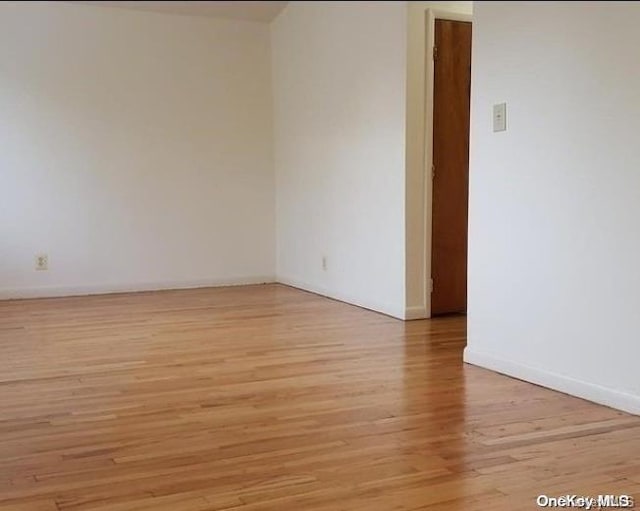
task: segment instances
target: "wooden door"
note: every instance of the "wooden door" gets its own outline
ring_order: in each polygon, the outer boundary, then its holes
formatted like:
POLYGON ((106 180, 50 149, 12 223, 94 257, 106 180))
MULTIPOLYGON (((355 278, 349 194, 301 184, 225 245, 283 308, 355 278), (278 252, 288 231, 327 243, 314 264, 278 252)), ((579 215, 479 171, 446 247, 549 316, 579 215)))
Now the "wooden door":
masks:
POLYGON ((433 315, 466 312, 467 292, 467 245, 469 149, 469 130, 471 63, 471 23, 446 20, 435 20, 433 144, 432 268, 433 288, 431 298, 431 311, 433 315))

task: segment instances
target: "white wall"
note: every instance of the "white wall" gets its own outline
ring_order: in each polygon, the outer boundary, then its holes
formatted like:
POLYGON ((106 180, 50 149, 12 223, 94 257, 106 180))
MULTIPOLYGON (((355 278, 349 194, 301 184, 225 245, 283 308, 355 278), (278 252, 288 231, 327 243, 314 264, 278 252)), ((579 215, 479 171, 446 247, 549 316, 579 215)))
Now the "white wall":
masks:
POLYGON ((433 62, 430 58, 434 37, 427 22, 427 9, 431 10, 434 15, 451 17, 456 14, 472 15, 473 1, 410 1, 408 5, 407 109, 406 122, 407 137, 406 142, 406 291, 407 317, 412 318, 430 317, 430 295, 428 286, 431 270, 431 182, 429 169, 431 164, 432 142, 432 126, 433 62))
POLYGON ((407 7, 405 2, 291 2, 272 25, 275 161, 277 188, 277 280, 400 317, 404 316, 405 297, 404 236, 405 138, 407 7), (327 271, 322 268, 322 256, 327 256, 327 271))
POLYGON ((129 10, 57 3, 0 3, 0 297, 247 282, 272 280, 275 268, 274 186, 271 139, 271 93, 269 27, 263 24, 136 12, 129 10), (34 254, 49 253, 50 271, 34 272, 34 254))
POLYGON ((640 314, 640 273, 637 262, 640 251, 640 149, 637 139, 640 128, 640 75, 638 68, 640 5, 624 3, 476 3, 474 13, 469 265, 469 340, 465 360, 619 408, 640 413, 640 349, 638 321, 640 314), (508 132, 493 133, 491 129, 491 105, 506 100, 508 132))

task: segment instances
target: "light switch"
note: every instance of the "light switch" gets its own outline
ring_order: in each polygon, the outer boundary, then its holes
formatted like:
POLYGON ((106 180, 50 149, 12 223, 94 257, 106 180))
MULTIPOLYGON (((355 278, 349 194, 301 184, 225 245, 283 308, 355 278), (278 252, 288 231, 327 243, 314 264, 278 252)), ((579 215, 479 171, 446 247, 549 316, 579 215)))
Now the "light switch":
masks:
POLYGON ((496 132, 502 131, 506 131, 506 103, 502 103, 493 105, 493 131, 496 132))

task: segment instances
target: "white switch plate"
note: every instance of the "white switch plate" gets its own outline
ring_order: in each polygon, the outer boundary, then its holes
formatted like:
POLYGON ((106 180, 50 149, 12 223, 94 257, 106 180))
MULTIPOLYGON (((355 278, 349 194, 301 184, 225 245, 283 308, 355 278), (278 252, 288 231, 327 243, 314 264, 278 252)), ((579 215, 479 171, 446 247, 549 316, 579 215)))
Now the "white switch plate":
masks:
POLYGON ((493 105, 493 131, 496 132, 502 131, 506 131, 506 103, 502 103, 493 105))

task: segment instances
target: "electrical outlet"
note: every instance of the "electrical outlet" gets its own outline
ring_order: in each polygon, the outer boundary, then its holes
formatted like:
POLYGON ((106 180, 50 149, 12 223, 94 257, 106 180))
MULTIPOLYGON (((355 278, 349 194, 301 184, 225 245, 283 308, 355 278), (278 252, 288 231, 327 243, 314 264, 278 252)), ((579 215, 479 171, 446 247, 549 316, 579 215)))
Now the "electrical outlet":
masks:
POLYGON ((327 271, 328 267, 328 260, 327 256, 323 256, 322 259, 322 267, 323 271, 327 271))
POLYGON ((35 269, 38 271, 44 271, 48 270, 48 255, 46 254, 39 254, 35 256, 35 269))

